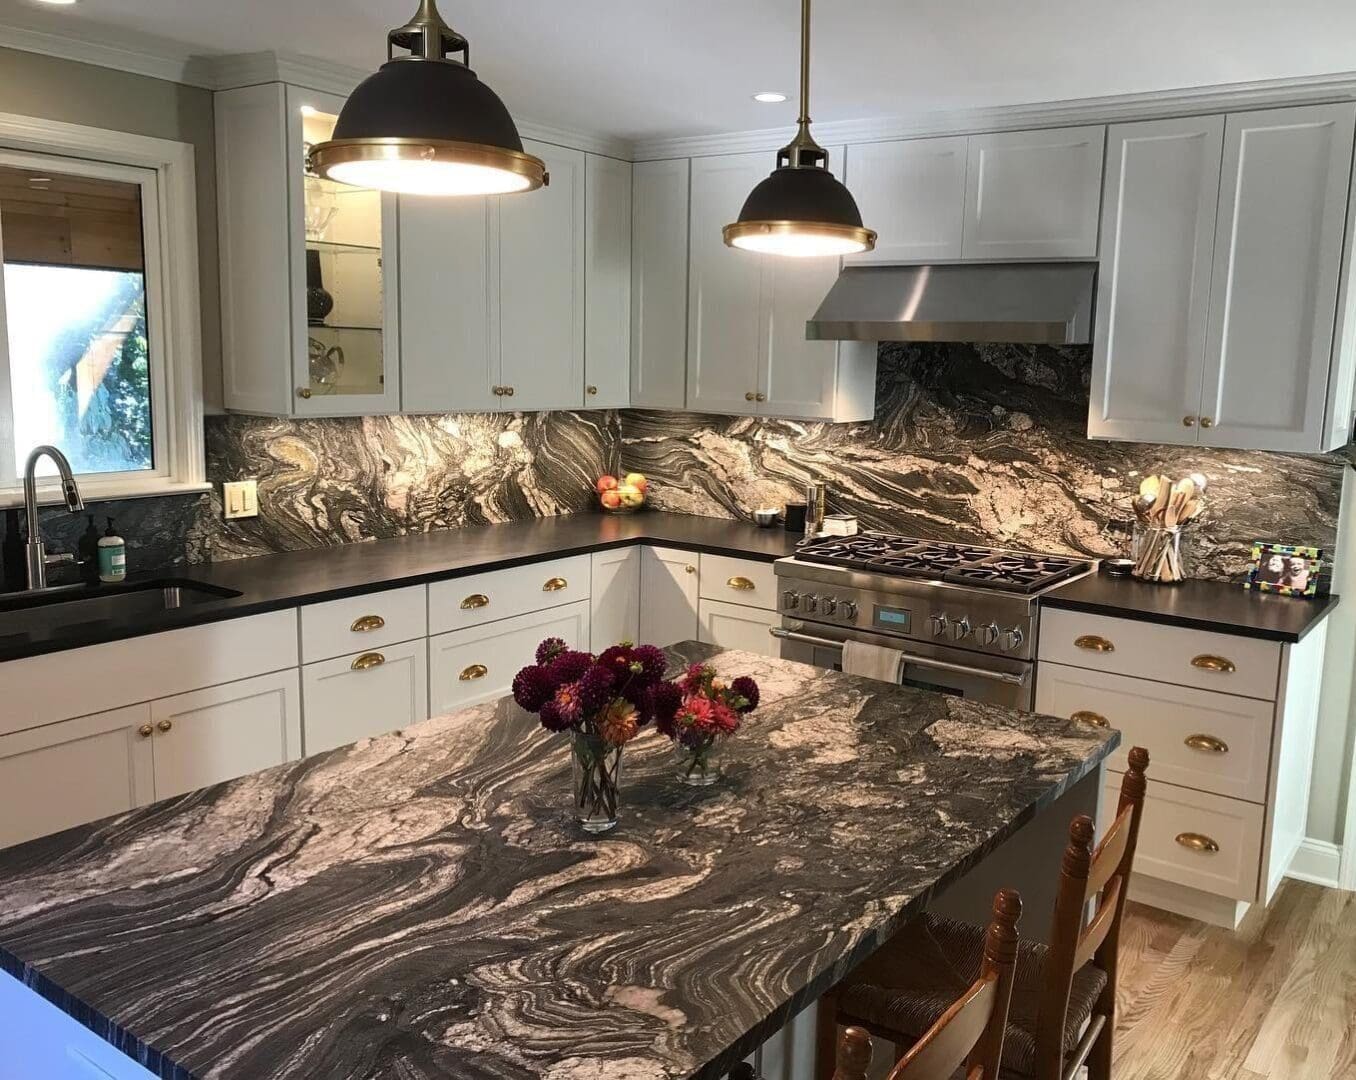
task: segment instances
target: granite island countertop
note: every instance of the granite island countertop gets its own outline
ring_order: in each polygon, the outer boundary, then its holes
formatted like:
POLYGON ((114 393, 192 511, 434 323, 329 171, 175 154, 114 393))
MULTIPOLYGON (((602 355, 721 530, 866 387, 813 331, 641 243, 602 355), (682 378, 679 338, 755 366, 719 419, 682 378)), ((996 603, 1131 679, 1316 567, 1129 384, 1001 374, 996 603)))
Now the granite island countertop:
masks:
POLYGON ((710 789, 678 785, 673 749, 652 730, 626 748, 620 824, 612 834, 590 839, 571 820, 568 746, 506 700, 476 707, 0 853, 0 966, 164 1078, 342 1077, 469 1080, 717 1077, 873 951, 945 885, 1098 766, 1120 741, 1117 732, 688 642, 670 651, 675 664, 709 656, 725 675, 754 674, 764 701, 722 753, 725 777, 710 789))

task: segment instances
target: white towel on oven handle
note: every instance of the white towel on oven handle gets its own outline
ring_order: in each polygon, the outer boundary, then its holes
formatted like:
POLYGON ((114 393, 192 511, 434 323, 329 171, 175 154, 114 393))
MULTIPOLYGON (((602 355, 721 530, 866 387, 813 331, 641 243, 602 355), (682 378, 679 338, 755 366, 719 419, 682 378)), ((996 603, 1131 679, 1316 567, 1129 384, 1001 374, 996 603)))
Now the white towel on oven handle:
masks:
POLYGON ((905 657, 903 651, 854 640, 846 640, 843 647, 842 669, 845 673, 897 684, 905 657))

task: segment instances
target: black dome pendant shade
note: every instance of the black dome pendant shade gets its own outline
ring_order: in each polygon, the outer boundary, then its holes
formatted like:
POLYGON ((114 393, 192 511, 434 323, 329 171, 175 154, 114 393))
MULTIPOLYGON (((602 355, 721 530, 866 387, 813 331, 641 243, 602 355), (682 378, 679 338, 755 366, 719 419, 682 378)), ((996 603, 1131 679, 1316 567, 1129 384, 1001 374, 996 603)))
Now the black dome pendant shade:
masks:
POLYGON ((792 256, 840 255, 873 250, 877 234, 864 226, 857 205, 849 190, 828 171, 828 153, 816 143, 809 131, 808 101, 810 0, 802 0, 801 84, 800 113, 797 132, 792 142, 778 152, 776 169, 753 189, 742 207, 738 220, 722 229, 726 245, 769 254, 792 256))
POLYGON ((309 167, 321 176, 362 187, 413 194, 452 195, 499 194, 536 189, 548 182, 544 161, 525 152, 512 117, 498 96, 469 68, 469 43, 441 19, 434 0, 420 0, 420 8, 410 23, 388 34, 388 62, 354 89, 340 112, 331 139, 310 148, 309 167), (409 50, 409 55, 394 56, 396 47, 409 50), (461 61, 450 58, 459 52, 464 55, 461 61))

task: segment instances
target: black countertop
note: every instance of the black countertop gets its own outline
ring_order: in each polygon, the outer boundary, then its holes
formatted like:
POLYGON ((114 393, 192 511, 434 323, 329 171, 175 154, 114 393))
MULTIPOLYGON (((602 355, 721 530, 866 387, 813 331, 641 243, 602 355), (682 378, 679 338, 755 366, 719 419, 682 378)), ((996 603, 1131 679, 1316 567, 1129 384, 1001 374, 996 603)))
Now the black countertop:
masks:
POLYGON ((1340 600, 1335 594, 1310 598, 1290 597, 1244 589, 1241 584, 1196 579, 1166 586, 1097 572, 1064 585, 1041 597, 1042 607, 1063 609, 1296 644, 1326 617, 1340 600))
POLYGON ((1115 731, 689 642, 670 649, 671 668, 709 657, 723 676, 754 675, 763 702, 719 753, 724 777, 708 789, 680 785, 673 748, 652 729, 626 747, 618 828, 603 837, 587 838, 572 821, 569 745, 504 698, 0 853, 0 966, 158 1075, 172 1080, 347 1077, 480 1080, 715 1079, 873 952, 945 885, 1093 770, 1120 742, 1115 731))

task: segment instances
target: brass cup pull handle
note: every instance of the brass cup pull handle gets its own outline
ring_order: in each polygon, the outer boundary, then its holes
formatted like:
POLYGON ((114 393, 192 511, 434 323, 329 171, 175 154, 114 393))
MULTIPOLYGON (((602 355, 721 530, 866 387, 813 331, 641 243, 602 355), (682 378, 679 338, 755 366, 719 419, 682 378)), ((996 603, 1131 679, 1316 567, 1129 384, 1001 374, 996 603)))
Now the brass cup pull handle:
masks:
POLYGON ((1075 647, 1085 650, 1103 653, 1114 652, 1116 646, 1109 640, 1097 635, 1083 635, 1076 638, 1074 642, 1075 647))
POLYGON ((485 677, 488 673, 488 668, 482 664, 472 664, 462 670, 459 675, 459 681, 473 681, 485 677))
POLYGON ((552 577, 545 582, 542 587, 543 591, 550 592, 565 590, 568 586, 566 579, 559 577, 552 577))
POLYGON ((350 628, 352 632, 361 633, 370 632, 381 629, 386 625, 383 616, 368 614, 360 617, 353 621, 350 628))
POLYGON ((156 724, 156 728, 162 733, 167 733, 171 731, 173 727, 173 722, 169 719, 163 719, 156 724))
POLYGON ((1219 754, 1229 753, 1229 747, 1226 742, 1214 736, 1202 733, 1195 733, 1187 736, 1183 741, 1186 746, 1195 750, 1219 754))
POLYGON ((746 577, 740 576, 732 576, 727 581, 727 586, 734 589, 742 591, 754 591, 755 585, 751 580, 746 577))
POLYGON ((1109 728, 1110 724, 1106 717, 1098 713, 1088 710, 1077 710, 1070 717, 1071 721, 1077 723, 1099 728, 1109 728))
POLYGON ((386 662, 384 655, 378 652, 369 652, 361 655, 354 659, 351 664, 351 670, 366 670, 380 666, 386 662))
POLYGON ((1194 657, 1191 661, 1192 666, 1199 669, 1222 673, 1235 673, 1238 669, 1234 662, 1224 657, 1208 654, 1202 654, 1194 657))
POLYGON ((1179 845, 1190 850, 1202 853, 1217 853, 1221 850, 1219 844, 1212 838, 1204 834, 1189 832, 1178 833, 1174 841, 1179 845))
POLYGON ((488 596, 484 594, 478 593, 469 595, 461 601, 460 606, 461 610, 472 610, 486 607, 490 602, 488 596))
POLYGON ((154 729, 151 724, 147 723, 140 726, 137 730, 139 736, 144 739, 152 736, 154 729))

